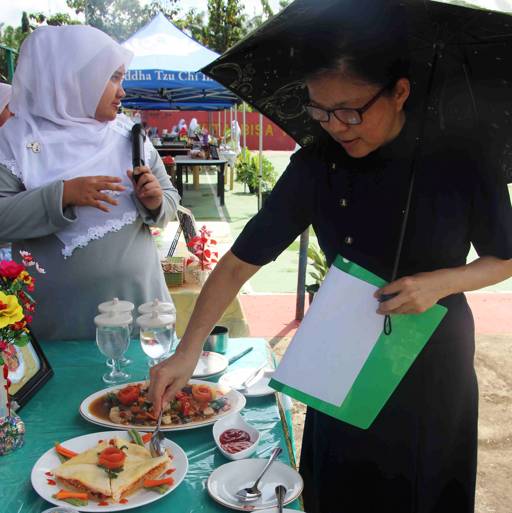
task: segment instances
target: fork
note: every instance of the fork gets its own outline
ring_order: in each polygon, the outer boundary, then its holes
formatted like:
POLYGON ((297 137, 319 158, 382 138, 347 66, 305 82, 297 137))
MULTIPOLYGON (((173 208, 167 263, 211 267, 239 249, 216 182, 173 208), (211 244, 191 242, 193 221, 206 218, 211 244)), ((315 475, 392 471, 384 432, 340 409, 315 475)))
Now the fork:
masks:
POLYGON ((163 455, 165 451, 162 446, 161 441, 164 437, 160 430, 161 423, 162 419, 163 409, 161 409, 157 422, 156 428, 151 437, 149 445, 150 451, 152 457, 158 457, 163 455))

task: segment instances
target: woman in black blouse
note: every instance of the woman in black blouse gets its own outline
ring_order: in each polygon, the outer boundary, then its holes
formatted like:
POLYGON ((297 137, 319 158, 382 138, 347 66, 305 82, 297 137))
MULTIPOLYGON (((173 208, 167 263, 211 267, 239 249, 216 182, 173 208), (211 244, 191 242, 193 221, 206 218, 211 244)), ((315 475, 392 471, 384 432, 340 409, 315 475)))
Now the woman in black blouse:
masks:
MULTIPOLYGON (((474 328, 472 316, 463 292, 488 286, 512 276, 512 215, 507 187, 485 174, 478 145, 468 143, 463 134, 441 133, 428 143, 435 149, 423 154, 417 165, 416 183, 397 278, 376 294, 398 294, 389 301, 374 304, 380 314, 419 314, 439 302, 448 308, 447 315, 371 427, 365 431, 309 409, 305 427, 300 469, 305 481, 304 495, 306 512, 339 513, 469 513, 474 510, 477 440, 478 391, 474 367, 474 328), (480 258, 466 265, 471 242, 480 258)), ((308 112, 325 130, 326 140, 297 152, 262 210, 250 222, 211 275, 200 296, 184 336, 174 356, 151 370, 151 392, 156 410, 172 398, 192 374, 207 334, 242 286, 259 268, 274 259, 311 224, 330 263, 338 253, 390 281, 406 202, 415 137, 414 122, 405 109, 411 88, 404 59, 366 56, 362 60, 347 52, 308 74, 306 81, 309 97, 308 112)))

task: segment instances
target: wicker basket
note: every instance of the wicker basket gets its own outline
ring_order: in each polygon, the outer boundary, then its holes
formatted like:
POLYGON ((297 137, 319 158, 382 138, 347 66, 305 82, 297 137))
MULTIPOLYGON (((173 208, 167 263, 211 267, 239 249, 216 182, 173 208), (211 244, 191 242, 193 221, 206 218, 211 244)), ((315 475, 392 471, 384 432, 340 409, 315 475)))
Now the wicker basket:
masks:
POLYGON ((160 261, 164 272, 165 281, 168 287, 177 287, 182 285, 184 281, 184 275, 185 257, 168 257, 160 261))

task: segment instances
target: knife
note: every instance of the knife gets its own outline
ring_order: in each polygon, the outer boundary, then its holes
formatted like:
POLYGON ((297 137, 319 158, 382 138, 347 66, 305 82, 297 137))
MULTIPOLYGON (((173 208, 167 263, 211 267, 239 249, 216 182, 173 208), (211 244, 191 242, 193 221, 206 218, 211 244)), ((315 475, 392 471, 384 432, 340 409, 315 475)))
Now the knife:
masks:
POLYGON ((235 355, 228 360, 228 364, 230 365, 232 364, 247 354, 253 350, 253 348, 252 346, 235 355))

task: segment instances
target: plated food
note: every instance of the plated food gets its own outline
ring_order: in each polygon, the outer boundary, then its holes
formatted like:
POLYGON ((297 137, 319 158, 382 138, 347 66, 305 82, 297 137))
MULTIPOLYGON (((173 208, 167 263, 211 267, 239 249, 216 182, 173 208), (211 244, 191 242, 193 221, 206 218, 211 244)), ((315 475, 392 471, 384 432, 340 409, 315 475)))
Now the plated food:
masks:
MULTIPOLYGON (((198 380, 191 380, 178 394, 164 411, 162 418, 162 431, 189 429, 212 424, 220 418, 230 413, 237 412, 245 406, 245 398, 238 392, 216 384, 198 380)), ((138 382, 119 387, 112 387, 91 395, 83 401, 80 407, 80 413, 87 420, 100 425, 128 429, 132 428, 152 430, 156 425, 156 419, 153 413, 152 406, 148 398, 148 385, 144 382, 138 382)))
POLYGON ((32 483, 37 493, 46 500, 57 505, 71 505, 83 511, 117 511, 137 507, 154 501, 168 494, 180 484, 186 474, 188 467, 187 457, 180 447, 167 439, 163 442, 167 453, 158 457, 152 457, 141 436, 131 438, 126 431, 96 433, 75 438, 56 446, 45 453, 38 461, 32 470, 32 483))

